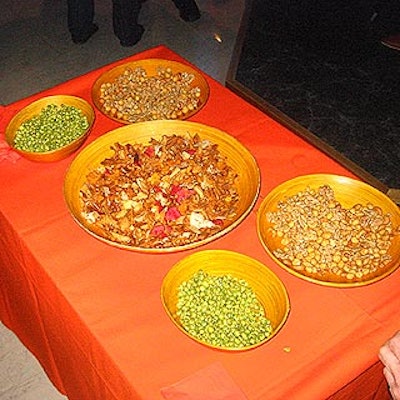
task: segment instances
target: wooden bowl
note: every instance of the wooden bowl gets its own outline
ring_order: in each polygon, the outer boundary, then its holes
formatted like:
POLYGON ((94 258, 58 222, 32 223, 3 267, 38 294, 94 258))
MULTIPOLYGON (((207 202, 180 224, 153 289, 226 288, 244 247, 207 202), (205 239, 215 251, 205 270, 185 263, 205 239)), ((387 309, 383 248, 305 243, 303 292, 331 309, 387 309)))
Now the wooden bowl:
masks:
POLYGON ((253 156, 238 140, 226 133, 215 128, 195 122, 181 121, 162 120, 158 121, 144 122, 125 126, 114 130, 98 138, 79 153, 71 164, 66 176, 64 186, 64 194, 67 205, 75 221, 86 231, 95 237, 113 246, 136 251, 155 253, 162 253, 180 251, 197 247, 221 237, 232 230, 240 224, 250 212, 256 202, 260 188, 260 172, 257 164, 253 156), (109 240, 101 232, 97 232, 93 225, 88 223, 81 213, 80 191, 87 178, 88 173, 98 167, 103 160, 110 157, 114 154, 110 146, 117 142, 123 145, 129 143, 148 144, 152 138, 159 139, 164 135, 193 135, 197 133, 202 140, 208 140, 217 145, 220 153, 227 157, 227 162, 238 174, 236 185, 239 196, 239 201, 236 216, 232 222, 221 230, 205 239, 182 246, 159 248, 148 248, 131 246, 109 240))
POLYGON ((336 199, 344 208, 349 209, 358 203, 364 206, 370 203, 381 208, 384 214, 390 214, 392 224, 395 228, 400 226, 400 212, 398 206, 394 203, 382 192, 363 182, 342 176, 327 174, 315 174, 296 177, 281 184, 272 190, 262 202, 257 213, 257 229, 259 238, 267 253, 274 259, 276 263, 290 273, 304 280, 322 285, 336 287, 356 287, 370 284, 382 279, 395 271, 400 266, 400 235, 394 236, 388 252, 392 258, 391 262, 376 272, 366 275, 359 280, 347 280, 333 274, 324 277, 318 274, 313 274, 297 270, 285 264, 273 254, 274 250, 283 247, 280 238, 272 234, 272 225, 267 218, 267 212, 276 211, 279 202, 300 192, 307 188, 316 189, 323 185, 328 185, 333 189, 336 199))
POLYGON ((5 138, 8 144, 18 153, 22 156, 32 161, 43 162, 54 162, 65 158, 76 151, 83 144, 87 137, 94 122, 95 116, 94 111, 90 104, 82 98, 66 95, 55 95, 42 98, 26 106, 15 115, 8 125, 5 132, 5 138), (17 131, 22 124, 36 115, 40 114, 42 109, 51 104, 58 105, 63 105, 73 106, 81 110, 88 120, 89 126, 82 134, 81 136, 70 143, 57 149, 45 152, 30 152, 15 148, 14 141, 17 131))
POLYGON ((260 262, 248 256, 235 252, 223 250, 206 250, 194 253, 181 260, 172 267, 166 275, 162 283, 161 292, 161 300, 166 312, 176 326, 184 333, 196 341, 206 346, 218 349, 232 351, 241 351, 253 349, 267 342, 276 336, 287 320, 290 309, 290 301, 284 284, 271 270, 260 262), (233 277, 246 280, 254 292, 257 298, 264 308, 265 316, 270 320, 273 330, 270 336, 253 345, 237 348, 218 347, 200 340, 189 333, 183 328, 177 315, 177 309, 178 289, 182 282, 187 281, 200 270, 215 276, 225 275, 229 274, 233 277))
POLYGON ((192 110, 176 119, 184 120, 189 118, 198 112, 206 103, 209 96, 209 86, 206 80, 199 72, 188 65, 179 62, 162 59, 144 59, 141 60, 130 62, 117 66, 105 72, 97 79, 92 88, 92 95, 93 101, 98 110, 108 117, 118 122, 125 124, 130 124, 131 122, 125 120, 109 114, 105 111, 100 101, 100 88, 105 83, 111 83, 118 77, 123 74, 126 69, 129 68, 133 70, 140 67, 144 69, 148 77, 158 76, 158 68, 170 68, 173 73, 177 73, 186 72, 193 75, 194 79, 191 84, 191 88, 198 87, 200 91, 199 103, 196 109, 192 110))

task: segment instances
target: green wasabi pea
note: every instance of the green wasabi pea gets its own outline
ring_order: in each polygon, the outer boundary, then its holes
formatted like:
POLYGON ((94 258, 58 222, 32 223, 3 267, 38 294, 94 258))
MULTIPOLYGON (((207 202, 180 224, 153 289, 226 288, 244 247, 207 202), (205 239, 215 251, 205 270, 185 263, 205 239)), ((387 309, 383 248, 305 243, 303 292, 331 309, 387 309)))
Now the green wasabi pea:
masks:
POLYGON ((193 336, 200 340, 215 346, 230 348, 241 348, 257 344, 271 335, 272 331, 271 323, 266 317, 262 306, 249 284, 244 280, 228 275, 212 276, 201 270, 181 284, 178 289, 177 314, 184 329, 193 336))
POLYGON ((81 110, 74 106, 64 105, 49 104, 40 111, 40 113, 21 124, 16 133, 14 140, 14 144, 15 148, 23 151, 34 152, 46 152, 58 149, 67 145, 80 137, 89 126, 88 120, 81 110))

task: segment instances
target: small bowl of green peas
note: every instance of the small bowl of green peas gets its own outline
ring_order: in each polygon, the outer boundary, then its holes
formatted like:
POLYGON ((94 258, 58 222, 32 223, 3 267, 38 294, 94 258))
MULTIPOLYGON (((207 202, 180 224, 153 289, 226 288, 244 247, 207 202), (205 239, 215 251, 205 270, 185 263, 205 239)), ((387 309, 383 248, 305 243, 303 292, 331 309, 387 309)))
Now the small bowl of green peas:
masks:
POLYGON ((248 256, 228 250, 207 250, 194 253, 176 263, 165 276, 161 290, 161 299, 166 313, 177 327, 188 336, 203 345, 224 351, 241 351, 253 349, 267 342, 277 334, 286 322, 290 309, 290 301, 284 284, 270 269, 260 262, 248 256))
POLYGON ((41 98, 33 102, 18 112, 9 123, 5 132, 5 139, 12 148, 22 156, 32 161, 45 162, 52 162, 66 158, 78 149, 84 142, 89 134, 95 118, 93 107, 85 100, 79 97, 67 95, 55 95, 41 98))

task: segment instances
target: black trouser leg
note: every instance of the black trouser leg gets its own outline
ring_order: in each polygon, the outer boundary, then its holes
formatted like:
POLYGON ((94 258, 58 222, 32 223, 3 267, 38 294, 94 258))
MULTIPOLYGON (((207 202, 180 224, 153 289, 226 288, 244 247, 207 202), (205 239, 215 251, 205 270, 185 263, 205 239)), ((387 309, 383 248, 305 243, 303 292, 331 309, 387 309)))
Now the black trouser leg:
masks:
POLYGON ((196 20, 201 17, 200 16, 200 12, 195 0, 173 0, 173 2, 179 11, 180 13, 181 18, 186 21, 191 22, 196 20))
POLYGON ((80 38, 85 37, 88 33, 92 31, 93 27, 94 11, 94 0, 68 0, 67 4, 68 6, 68 13, 67 17, 68 21, 68 28, 73 38, 80 38))
POLYGON ((120 39, 122 45, 132 45, 139 41, 143 33, 144 29, 142 26, 138 24, 138 20, 141 7, 141 0, 113 0, 113 27, 115 35, 120 39))

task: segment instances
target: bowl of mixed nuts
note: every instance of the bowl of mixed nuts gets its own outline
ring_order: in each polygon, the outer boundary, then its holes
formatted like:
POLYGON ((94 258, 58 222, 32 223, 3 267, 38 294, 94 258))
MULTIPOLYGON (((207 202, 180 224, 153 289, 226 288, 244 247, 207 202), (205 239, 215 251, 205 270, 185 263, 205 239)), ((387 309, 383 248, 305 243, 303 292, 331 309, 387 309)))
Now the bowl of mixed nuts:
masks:
POLYGON ((261 204, 257 214, 257 224, 258 236, 265 249, 278 264, 292 274, 308 281, 322 285, 340 287, 355 287, 370 284, 382 279, 395 271, 400 266, 400 212, 398 206, 387 197, 384 193, 365 183, 348 177, 328 174, 315 174, 296 177, 279 185, 268 194, 261 204))
POLYGON ((84 142, 89 134, 95 118, 94 111, 90 104, 82 98, 68 95, 55 95, 41 98, 33 102, 18 112, 9 123, 5 132, 5 138, 8 144, 18 153, 29 160, 41 162, 53 162, 65 158, 77 150, 84 142))
POLYGON ((194 248, 216 239, 229 232, 241 223, 255 205, 260 189, 260 172, 254 157, 237 139, 218 129, 203 124, 185 121, 170 121, 164 120, 138 123, 121 127, 98 138, 79 153, 70 166, 64 182, 64 191, 67 205, 76 222, 90 234, 111 245, 130 250, 159 253, 179 251, 194 248))
POLYGON ((284 284, 269 268, 253 258, 236 252, 224 250, 204 250, 192 254, 177 262, 168 272, 164 278, 161 290, 161 299, 166 312, 176 326, 187 335, 201 344, 221 350, 240 351, 253 349, 271 340, 285 324, 290 311, 290 301, 284 284))
POLYGON ((196 70, 190 66, 179 62, 162 59, 145 59, 122 64, 111 69, 102 74, 95 82, 92 89, 92 96, 95 106, 105 115, 114 120, 124 124, 157 120, 183 120, 189 118, 199 111, 205 104, 209 95, 209 86, 204 77, 196 70))

